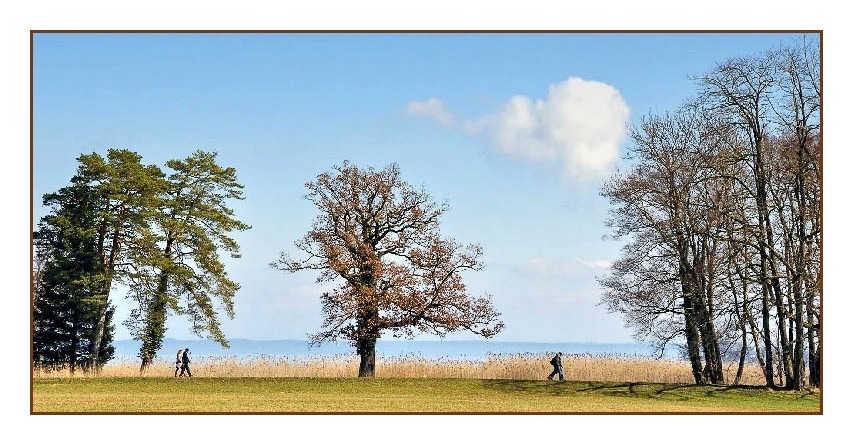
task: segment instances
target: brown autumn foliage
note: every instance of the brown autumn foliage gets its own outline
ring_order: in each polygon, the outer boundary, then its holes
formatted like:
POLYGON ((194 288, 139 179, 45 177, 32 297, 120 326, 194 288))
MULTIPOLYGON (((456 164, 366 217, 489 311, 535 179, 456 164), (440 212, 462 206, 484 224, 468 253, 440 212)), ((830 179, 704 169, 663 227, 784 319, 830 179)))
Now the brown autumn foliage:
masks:
POLYGON ((412 338, 417 331, 440 335, 464 329, 489 338, 504 327, 488 296, 476 297, 470 296, 460 274, 466 271, 481 270, 482 248, 477 244, 461 245, 451 238, 440 236, 438 219, 448 208, 446 204, 436 205, 423 189, 417 190, 401 179, 398 165, 393 164, 380 171, 370 168, 362 169, 345 161, 307 184, 307 199, 317 206, 318 213, 311 229, 295 245, 304 257, 295 260, 285 251, 272 266, 287 272, 311 270, 320 272, 318 282, 341 282, 337 288, 320 296, 325 320, 320 330, 312 336, 312 342, 317 343, 342 337, 351 341, 360 357, 359 377, 374 376, 376 342, 385 331, 390 331, 394 336, 412 338))

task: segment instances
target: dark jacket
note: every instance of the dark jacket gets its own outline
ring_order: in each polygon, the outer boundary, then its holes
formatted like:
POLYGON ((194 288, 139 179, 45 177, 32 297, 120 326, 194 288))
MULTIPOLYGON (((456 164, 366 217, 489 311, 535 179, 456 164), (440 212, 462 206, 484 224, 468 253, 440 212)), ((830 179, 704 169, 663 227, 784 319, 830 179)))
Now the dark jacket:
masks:
POLYGON ((562 367, 562 359, 560 355, 555 355, 551 360, 551 364, 555 367, 562 367))
POLYGON ((182 362, 183 364, 187 364, 191 362, 190 361, 189 356, 187 351, 184 351, 183 355, 182 356, 182 362))

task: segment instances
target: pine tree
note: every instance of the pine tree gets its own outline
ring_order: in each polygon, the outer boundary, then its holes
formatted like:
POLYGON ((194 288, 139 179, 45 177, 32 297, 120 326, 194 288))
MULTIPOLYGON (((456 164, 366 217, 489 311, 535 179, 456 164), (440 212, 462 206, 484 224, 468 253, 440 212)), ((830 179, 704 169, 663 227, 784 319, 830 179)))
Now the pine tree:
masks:
POLYGON ((221 250, 239 258, 239 245, 228 234, 235 230, 247 230, 249 226, 236 219, 227 204, 229 199, 243 199, 242 185, 237 182, 235 168, 217 166, 215 153, 197 151, 185 159, 168 161, 166 166, 173 171, 167 178, 158 166, 142 164, 140 155, 132 151, 110 149, 106 159, 95 153, 80 156, 78 169, 70 185, 44 197, 44 203, 52 212, 42 219, 34 236, 38 271, 34 271, 34 362, 40 366, 97 369, 113 356, 112 340, 114 307, 110 295, 117 283, 126 284, 138 305, 125 323, 143 344, 140 353, 143 371, 151 362, 162 344, 168 313, 188 316, 196 334, 205 334, 227 347, 228 342, 220 327, 215 302, 219 301, 228 318, 234 315, 233 298, 240 285, 229 279, 219 255, 221 250))
MULTIPOLYGON (((54 193, 45 195, 43 204, 53 208, 52 212, 40 221, 39 228, 34 234, 37 255, 43 263, 35 290, 33 321, 33 359, 35 365, 55 369, 68 368, 73 374, 78 367, 88 370, 92 362, 99 366, 112 358, 114 349, 111 345, 112 329, 105 330, 103 337, 103 347, 99 350, 96 360, 92 361, 91 346, 99 310, 96 287, 103 275, 103 264, 99 261, 93 228, 99 199, 93 188, 85 184, 77 182, 54 193)), ((105 315, 107 327, 115 309, 108 306, 105 315)))
POLYGON ((227 200, 243 199, 242 186, 237 180, 234 167, 223 168, 216 163, 216 153, 197 151, 185 159, 167 161, 167 167, 173 171, 169 176, 157 210, 152 219, 150 232, 134 263, 140 266, 131 279, 133 295, 139 304, 126 324, 142 344, 139 354, 142 371, 151 363, 162 344, 169 312, 189 316, 194 333, 207 335, 227 348, 228 342, 220 327, 214 302, 218 301, 227 316, 233 319, 234 311, 233 298, 240 285, 229 279, 219 255, 220 249, 235 258, 239 257, 239 246, 228 234, 233 231, 247 230, 251 227, 236 219, 233 210, 227 206, 227 200))

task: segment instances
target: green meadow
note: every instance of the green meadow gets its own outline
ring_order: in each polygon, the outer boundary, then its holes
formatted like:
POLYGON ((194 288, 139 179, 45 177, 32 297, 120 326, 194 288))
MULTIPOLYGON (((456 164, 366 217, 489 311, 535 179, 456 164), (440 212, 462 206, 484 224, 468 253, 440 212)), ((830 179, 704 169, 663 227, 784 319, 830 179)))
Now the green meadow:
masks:
POLYGON ((788 412, 821 413, 820 393, 815 391, 775 391, 762 387, 702 386, 681 384, 516 380, 489 379, 333 378, 219 378, 206 377, 187 379, 140 377, 34 378, 32 389, 32 413, 43 413, 369 413, 656 413, 732 412, 753 413, 788 412))

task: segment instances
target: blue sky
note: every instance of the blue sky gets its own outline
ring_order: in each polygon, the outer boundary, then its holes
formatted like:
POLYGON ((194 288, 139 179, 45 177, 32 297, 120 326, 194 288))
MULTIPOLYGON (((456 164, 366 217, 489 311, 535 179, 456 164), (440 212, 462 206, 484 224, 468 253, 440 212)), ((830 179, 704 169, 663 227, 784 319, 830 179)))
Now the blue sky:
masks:
MULTIPOLYGON (((747 55, 795 42, 801 35, 755 33, 577 34, 37 34, 34 39, 34 124, 33 143, 34 222, 44 214, 39 197, 66 184, 75 171, 77 155, 114 147, 135 150, 150 164, 183 157, 197 149, 218 151, 221 164, 236 167, 248 199, 233 204, 238 216, 254 228, 236 236, 244 257, 227 261, 232 278, 241 284, 234 320, 222 319, 223 330, 231 338, 302 339, 321 325, 319 292, 312 273, 286 274, 268 267, 282 249, 295 253, 292 243, 308 230, 315 214, 312 205, 303 199, 305 182, 345 160, 378 168, 397 162, 404 178, 451 206, 442 221, 443 234, 483 245, 486 270, 465 276, 472 294, 490 293, 507 327, 495 340, 562 342, 631 342, 620 316, 598 305, 600 291, 595 279, 617 255, 620 243, 604 239, 607 203, 597 195, 599 182, 621 165, 625 149, 624 128, 650 112, 671 111, 696 90, 691 76, 701 74, 728 57, 747 55)), ((183 320, 172 317, 167 337, 193 338, 183 320)), ((121 321, 131 308, 119 288, 113 297, 121 321)), ((117 338, 128 338, 128 332, 119 324, 117 338)), ((474 339, 463 332, 447 339, 474 339)))

